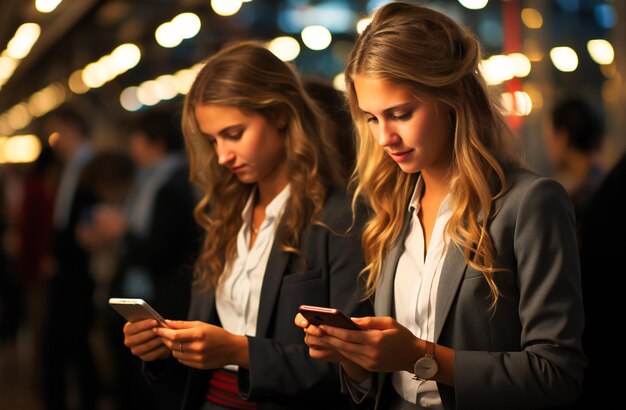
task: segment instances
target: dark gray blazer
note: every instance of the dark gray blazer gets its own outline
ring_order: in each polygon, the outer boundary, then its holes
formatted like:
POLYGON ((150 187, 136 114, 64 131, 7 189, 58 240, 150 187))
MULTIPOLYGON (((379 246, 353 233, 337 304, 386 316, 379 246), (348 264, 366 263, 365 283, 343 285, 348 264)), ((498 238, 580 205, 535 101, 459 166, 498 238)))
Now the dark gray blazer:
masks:
MULTIPOLYGON (((454 387, 437 384, 445 409, 525 409, 559 406, 572 401, 579 395, 586 360, 581 347, 581 338, 584 322, 579 265, 572 207, 566 192, 558 183, 525 170, 514 169, 507 172, 507 192, 495 203, 495 214, 489 226, 496 254, 496 265, 506 270, 496 273, 494 278, 500 293, 496 311, 490 311, 490 290, 482 273, 468 266, 460 249, 456 245, 449 248, 441 274, 436 303, 435 342, 455 350, 454 387)), ((404 218, 407 222, 402 235, 389 252, 383 263, 380 282, 375 297, 376 316, 393 316, 393 285, 396 268, 411 218, 404 218)), ((386 409, 386 392, 393 391, 387 374, 379 373, 375 382, 377 408, 386 409)))
MULTIPOLYGON (((303 231, 300 248, 303 259, 279 250, 280 227, 276 236, 265 272, 260 299, 256 336, 248 338, 250 369, 239 369, 239 392, 243 397, 259 403, 258 409, 339 409, 348 408, 352 405, 350 397, 340 393, 338 370, 336 364, 310 359, 302 330, 294 325, 293 321, 300 305, 305 304, 339 308, 348 315, 357 316, 374 314, 371 303, 359 302, 364 290, 358 284, 357 276, 364 266, 360 237, 365 215, 360 211, 354 227, 348 234, 344 234, 352 223, 351 200, 343 191, 332 189, 318 218, 336 233, 320 226, 308 224, 303 231)), ((188 375, 184 395, 183 409, 199 409, 205 399, 210 372, 187 368, 188 375)), ((198 320, 219 325, 214 292, 193 289, 189 320, 198 320)), ((166 365, 182 367, 175 361, 171 361, 166 365)))

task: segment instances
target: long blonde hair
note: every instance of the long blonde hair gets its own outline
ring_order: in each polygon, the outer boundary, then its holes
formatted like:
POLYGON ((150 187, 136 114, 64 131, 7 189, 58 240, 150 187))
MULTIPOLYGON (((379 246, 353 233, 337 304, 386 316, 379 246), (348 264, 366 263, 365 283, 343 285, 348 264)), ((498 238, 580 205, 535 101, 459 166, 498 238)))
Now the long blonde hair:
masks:
POLYGON ((439 12, 408 3, 391 3, 377 10, 371 22, 358 39, 352 51, 345 73, 348 99, 357 130, 358 148, 356 168, 352 178, 357 196, 363 196, 374 211, 363 232, 363 243, 366 262, 366 295, 371 296, 375 289, 380 273, 382 261, 389 248, 398 238, 404 223, 406 208, 418 176, 404 173, 373 138, 365 117, 359 108, 353 80, 356 75, 380 79, 408 87, 417 95, 430 96, 449 113, 454 132, 453 145, 449 148, 452 157, 450 191, 454 211, 448 223, 446 231, 452 241, 460 246, 469 265, 482 272, 490 287, 494 307, 499 295, 493 276, 496 271, 494 249, 488 230, 494 199, 503 192, 505 181, 503 165, 511 159, 505 148, 507 144, 503 137, 511 135, 477 68, 481 58, 480 43, 470 31, 439 12))
POLYGON ((196 220, 205 232, 202 249, 195 266, 194 280, 215 286, 226 265, 235 258, 237 233, 243 223, 241 213, 255 185, 242 183, 230 172, 218 163, 214 148, 198 128, 195 112, 195 106, 210 104, 235 107, 244 112, 258 113, 275 124, 279 118, 286 119, 286 127, 281 131, 285 144, 285 160, 291 191, 281 223, 281 250, 297 253, 301 232, 307 222, 313 221, 323 205, 329 186, 341 183, 335 164, 336 153, 326 133, 325 118, 320 109, 307 95, 296 72, 259 43, 253 42, 240 42, 225 47, 205 61, 185 99, 182 122, 186 148, 190 161, 190 178, 203 188, 204 194, 194 213, 196 220))

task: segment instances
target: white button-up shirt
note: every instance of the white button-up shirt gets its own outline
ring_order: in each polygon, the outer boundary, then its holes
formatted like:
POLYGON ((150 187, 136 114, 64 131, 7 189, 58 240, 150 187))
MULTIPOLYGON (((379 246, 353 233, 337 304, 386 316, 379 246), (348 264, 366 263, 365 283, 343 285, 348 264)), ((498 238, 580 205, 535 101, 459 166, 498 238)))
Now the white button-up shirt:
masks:
MULTIPOLYGON (((237 253, 233 263, 226 267, 224 273, 220 278, 216 290, 216 308, 223 328, 233 334, 240 335, 255 336, 258 315, 260 295, 264 276, 277 229, 288 198, 290 194, 290 185, 287 185, 267 206, 265 210, 265 218, 262 222, 256 240, 250 250, 249 246, 252 229, 253 203, 255 192, 252 192, 245 207, 242 212, 243 223, 238 233, 237 240, 237 253)), ((236 371, 237 366, 229 366, 225 367, 236 371)))
MULTIPOLYGON (((430 240, 427 253, 425 253, 424 231, 418 216, 420 208, 420 198, 424 188, 423 179, 419 177, 409 205, 411 217, 410 229, 404 243, 405 247, 397 266, 394 285, 394 295, 396 320, 411 331, 414 335, 422 339, 434 342, 434 328, 436 300, 441 271, 447 250, 445 228, 452 212, 449 206, 450 196, 446 196, 440 206, 430 240)), ((396 391, 405 400, 424 408, 443 409, 435 381, 414 380, 414 374, 404 371, 395 371, 392 376, 392 382, 396 391)))

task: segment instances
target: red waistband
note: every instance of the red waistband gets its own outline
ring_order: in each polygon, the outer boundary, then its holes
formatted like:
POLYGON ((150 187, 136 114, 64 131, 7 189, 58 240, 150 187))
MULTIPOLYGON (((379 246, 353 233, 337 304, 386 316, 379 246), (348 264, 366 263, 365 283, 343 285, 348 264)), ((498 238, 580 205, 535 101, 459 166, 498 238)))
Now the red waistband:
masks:
POLYGON ((238 396, 238 380, 237 373, 223 369, 218 369, 213 372, 209 381, 209 388, 206 396, 206 400, 213 403, 224 407, 241 410, 247 410, 256 409, 256 404, 242 399, 238 396))

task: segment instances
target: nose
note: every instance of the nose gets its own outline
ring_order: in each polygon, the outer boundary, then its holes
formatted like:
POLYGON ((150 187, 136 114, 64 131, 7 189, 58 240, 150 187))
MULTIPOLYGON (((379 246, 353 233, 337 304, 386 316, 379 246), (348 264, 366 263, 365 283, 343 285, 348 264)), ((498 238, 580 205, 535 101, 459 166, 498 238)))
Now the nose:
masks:
POLYGON ((379 121, 378 138, 378 142, 380 146, 385 147, 397 144, 399 142, 400 138, 395 129, 388 121, 379 121))
POLYGON ((218 163, 223 166, 229 164, 235 160, 235 155, 233 151, 228 147, 228 144, 218 139, 215 143, 215 148, 218 159, 218 163))

